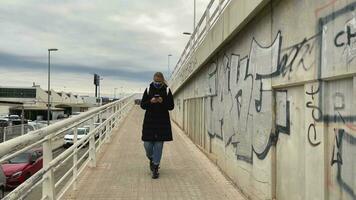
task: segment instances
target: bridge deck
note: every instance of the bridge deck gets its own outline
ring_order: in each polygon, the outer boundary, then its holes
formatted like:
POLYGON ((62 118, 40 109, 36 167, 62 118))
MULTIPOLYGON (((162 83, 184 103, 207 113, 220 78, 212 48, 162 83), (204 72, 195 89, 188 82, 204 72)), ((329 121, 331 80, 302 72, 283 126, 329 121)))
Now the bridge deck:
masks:
POLYGON ((199 151, 182 132, 173 126, 174 138, 173 142, 165 143, 160 172, 160 178, 155 180, 151 179, 148 163, 140 137, 143 117, 143 111, 137 106, 135 106, 119 129, 115 132, 110 144, 104 146, 101 154, 98 155, 97 164, 97 168, 86 168, 78 182, 78 190, 74 192, 70 190, 64 199, 124 199, 128 200, 139 199, 151 200, 164 199, 180 199, 184 200, 193 199, 215 200, 226 199, 235 199, 233 200, 245 199, 231 183, 221 173, 215 165, 211 163, 203 153, 199 151))

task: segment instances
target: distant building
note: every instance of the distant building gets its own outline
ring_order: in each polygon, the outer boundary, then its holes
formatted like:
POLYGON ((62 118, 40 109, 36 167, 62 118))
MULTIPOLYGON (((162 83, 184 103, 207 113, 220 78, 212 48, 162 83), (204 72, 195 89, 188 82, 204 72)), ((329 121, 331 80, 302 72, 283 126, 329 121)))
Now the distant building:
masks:
MULTIPOLYGON (((35 85, 31 87, 4 87, 0 86, 0 105, 9 106, 9 114, 14 114, 19 115, 23 112, 26 119, 35 120, 47 120, 47 111, 48 91, 41 89, 39 85, 35 85)), ((91 101, 85 101, 91 99, 88 97, 81 97, 77 95, 71 93, 61 92, 57 92, 51 89, 50 94, 51 109, 50 118, 54 120, 66 115, 70 115, 74 112, 83 112, 87 111, 90 107, 94 107, 97 105, 91 101)))

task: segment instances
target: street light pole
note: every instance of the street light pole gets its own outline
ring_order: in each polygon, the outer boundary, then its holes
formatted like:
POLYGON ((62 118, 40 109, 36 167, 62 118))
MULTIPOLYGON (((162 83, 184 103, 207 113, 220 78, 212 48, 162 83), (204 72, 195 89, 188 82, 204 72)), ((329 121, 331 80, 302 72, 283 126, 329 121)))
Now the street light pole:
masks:
POLYGON ((193 29, 193 33, 194 33, 196 26, 196 0, 194 0, 194 18, 193 29))
MULTIPOLYGON (((98 89, 99 89, 98 93, 99 99, 99 103, 100 107, 102 104, 101 91, 101 84, 100 83, 98 89)), ((102 80, 104 79, 100 77, 99 79, 102 80)))
POLYGON ((50 103, 50 92, 51 94, 50 87, 50 55, 51 51, 58 51, 58 49, 52 48, 53 49, 48 49, 48 89, 47 94, 48 92, 47 113, 47 125, 50 125, 50 111, 51 113, 50 106, 51 106, 50 103))
POLYGON ((196 0, 194 0, 194 6, 193 10, 194 8, 193 15, 194 15, 193 20, 193 28, 192 32, 183 32, 184 35, 188 35, 192 36, 194 34, 196 27, 196 0))

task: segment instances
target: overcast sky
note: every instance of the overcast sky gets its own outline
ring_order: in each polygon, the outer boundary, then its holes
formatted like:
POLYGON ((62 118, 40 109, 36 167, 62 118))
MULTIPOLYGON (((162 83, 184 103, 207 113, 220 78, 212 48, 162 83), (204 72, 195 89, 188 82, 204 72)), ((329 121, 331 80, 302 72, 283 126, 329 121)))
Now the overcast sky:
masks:
MULTIPOLYGON (((0 0, 0 86, 31 86, 34 81, 46 90, 47 86, 47 48, 58 48, 59 52, 53 52, 51 56, 51 68, 52 72, 51 85, 54 90, 86 94, 93 93, 94 89, 93 80, 93 74, 98 73, 103 77, 101 89, 103 94, 113 94, 114 88, 118 88, 118 92, 136 92, 145 88, 151 80, 154 72, 159 70, 167 74, 167 55, 172 53, 171 64, 171 70, 175 65, 189 38, 181 33, 186 31, 191 32, 193 28, 193 0, 55 0, 0 0)), ((197 0, 198 21, 209 0, 197 0)))

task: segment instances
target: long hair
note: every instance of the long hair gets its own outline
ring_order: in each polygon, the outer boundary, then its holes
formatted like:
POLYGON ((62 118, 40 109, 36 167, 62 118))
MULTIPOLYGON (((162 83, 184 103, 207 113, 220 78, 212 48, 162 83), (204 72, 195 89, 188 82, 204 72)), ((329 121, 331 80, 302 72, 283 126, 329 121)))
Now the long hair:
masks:
POLYGON ((156 76, 161 78, 163 82, 167 87, 168 85, 168 84, 165 78, 164 77, 163 73, 161 72, 156 72, 153 77, 153 80, 155 76, 156 78, 156 76))

